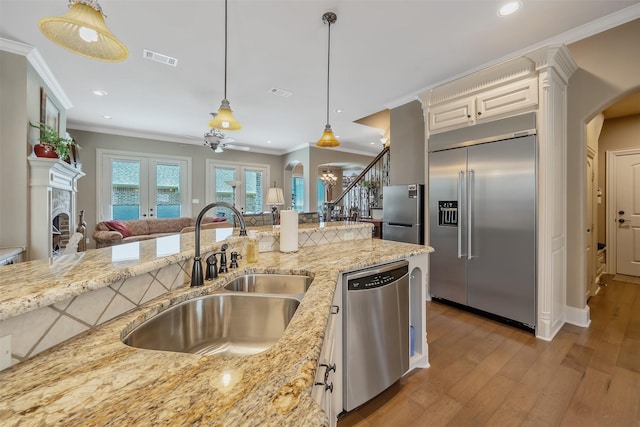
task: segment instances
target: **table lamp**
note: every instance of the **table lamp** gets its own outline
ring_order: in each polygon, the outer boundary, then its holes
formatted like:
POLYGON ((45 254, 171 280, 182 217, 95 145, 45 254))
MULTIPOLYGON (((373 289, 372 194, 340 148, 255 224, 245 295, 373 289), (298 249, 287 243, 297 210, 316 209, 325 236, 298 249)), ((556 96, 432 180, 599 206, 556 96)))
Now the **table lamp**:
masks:
POLYGON ((280 216, 278 210, 278 205, 284 205, 285 203, 283 192, 282 188, 273 187, 268 189, 266 201, 267 204, 272 205, 272 217, 273 225, 275 226, 280 224, 280 216))

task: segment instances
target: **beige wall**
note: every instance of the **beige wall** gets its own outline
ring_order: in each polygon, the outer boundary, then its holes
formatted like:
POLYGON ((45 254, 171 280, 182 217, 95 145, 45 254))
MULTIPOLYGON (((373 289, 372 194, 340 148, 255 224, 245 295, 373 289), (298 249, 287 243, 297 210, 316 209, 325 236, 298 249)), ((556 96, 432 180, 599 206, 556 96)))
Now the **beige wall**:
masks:
POLYGON ((640 20, 636 20, 569 45, 569 49, 579 68, 570 78, 568 89, 567 148, 568 152, 567 177, 567 209, 568 213, 567 232, 567 304, 580 310, 586 306, 586 262, 585 258, 586 196, 585 182, 586 148, 586 124, 602 110, 640 87, 640 51, 637 44, 640 39, 640 20))
POLYGON ((598 148, 598 170, 600 171, 598 177, 598 186, 602 192, 602 202, 598 207, 598 242, 606 243, 606 152, 634 148, 640 148, 640 114, 631 116, 605 120, 600 136, 598 148))
POLYGON ((4 51, 0 52, 0 120, 0 247, 26 247, 28 252, 30 210, 28 195, 28 163, 27 158, 32 152, 32 144, 36 143, 39 134, 37 130, 29 127, 29 122, 38 123, 40 118, 40 88, 44 87, 52 102, 57 105, 60 112, 60 129, 64 132, 66 121, 66 114, 55 95, 35 71, 25 56, 4 51))
POLYGON ((425 147, 424 120, 422 107, 419 101, 414 101, 390 110, 390 180, 392 185, 418 183, 425 184, 425 166, 426 156, 425 147))

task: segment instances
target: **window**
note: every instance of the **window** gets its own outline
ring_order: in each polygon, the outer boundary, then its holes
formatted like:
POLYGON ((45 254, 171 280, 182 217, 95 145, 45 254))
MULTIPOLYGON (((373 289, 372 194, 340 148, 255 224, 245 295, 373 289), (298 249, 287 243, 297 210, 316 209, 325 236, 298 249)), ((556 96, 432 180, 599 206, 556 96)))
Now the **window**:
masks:
POLYGON ((294 176, 292 179, 292 209, 300 212, 304 211, 304 177, 298 177, 294 176))
MULTIPOLYGON (((264 200, 269 174, 269 167, 265 165, 257 165, 239 164, 228 162, 221 162, 208 159, 207 164, 207 202, 220 201, 232 204, 242 213, 261 213, 265 211, 264 200)), ((227 209, 216 207, 216 215, 227 216, 227 209)))
POLYGON ((124 220, 146 218, 174 218, 184 216, 192 216, 189 202, 190 196, 187 173, 189 169, 190 159, 166 159, 159 157, 150 158, 135 154, 111 152, 103 150, 98 150, 98 169, 104 172, 97 177, 97 183, 99 198, 99 220, 116 219, 124 220))

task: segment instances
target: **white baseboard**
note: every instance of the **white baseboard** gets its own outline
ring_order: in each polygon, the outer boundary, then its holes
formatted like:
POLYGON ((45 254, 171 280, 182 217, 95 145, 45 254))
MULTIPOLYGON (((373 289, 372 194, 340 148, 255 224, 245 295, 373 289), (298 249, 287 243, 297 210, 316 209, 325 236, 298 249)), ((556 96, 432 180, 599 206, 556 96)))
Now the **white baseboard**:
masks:
POLYGON ((569 306, 566 307, 565 318, 566 323, 567 323, 582 327, 589 327, 590 323, 590 307, 587 305, 582 309, 569 306))

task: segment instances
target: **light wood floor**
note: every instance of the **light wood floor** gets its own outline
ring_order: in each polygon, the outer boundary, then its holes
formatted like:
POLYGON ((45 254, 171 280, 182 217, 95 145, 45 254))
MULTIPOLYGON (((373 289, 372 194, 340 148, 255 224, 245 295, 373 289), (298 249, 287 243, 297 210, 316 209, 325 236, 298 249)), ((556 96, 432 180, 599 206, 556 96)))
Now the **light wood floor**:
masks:
POLYGON ((414 371, 376 398, 339 420, 338 427, 359 426, 579 426, 640 426, 640 284, 619 281, 608 275, 598 294, 589 300, 592 324, 588 329, 566 324, 551 342, 538 340, 532 334, 435 302, 427 303, 427 324, 431 368, 414 371))

